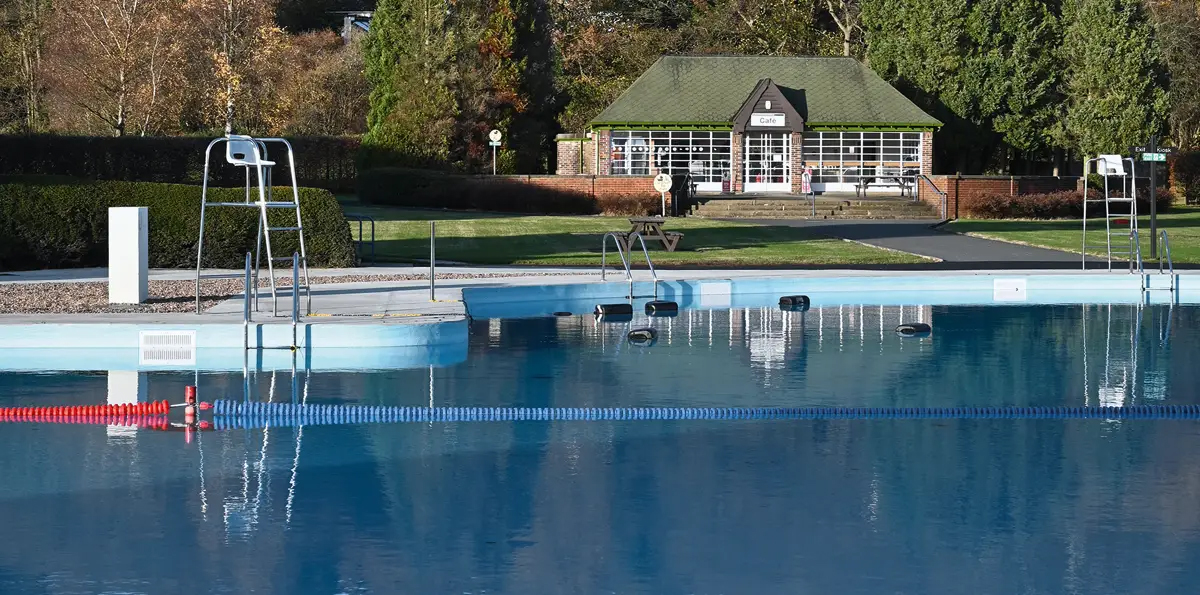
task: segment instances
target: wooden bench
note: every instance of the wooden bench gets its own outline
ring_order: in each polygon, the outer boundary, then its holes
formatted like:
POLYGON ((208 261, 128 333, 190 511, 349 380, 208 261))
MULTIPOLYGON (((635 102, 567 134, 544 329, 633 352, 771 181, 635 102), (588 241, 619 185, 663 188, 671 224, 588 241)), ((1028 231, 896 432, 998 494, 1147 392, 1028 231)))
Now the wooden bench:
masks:
POLYGON ((634 246, 629 245, 632 235, 638 233, 646 243, 658 240, 668 252, 674 252, 684 234, 680 232, 663 231, 662 226, 665 220, 659 217, 646 217, 644 218, 630 218, 631 227, 630 231, 617 234, 622 244, 622 250, 628 253, 634 246))

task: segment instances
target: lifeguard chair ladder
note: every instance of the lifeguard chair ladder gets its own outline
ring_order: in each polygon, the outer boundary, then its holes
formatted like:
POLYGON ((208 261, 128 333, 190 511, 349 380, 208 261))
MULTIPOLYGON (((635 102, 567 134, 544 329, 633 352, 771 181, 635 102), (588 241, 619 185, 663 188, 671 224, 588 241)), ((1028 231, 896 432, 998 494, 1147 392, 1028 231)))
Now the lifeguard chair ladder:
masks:
MULTIPOLYGON (((302 285, 291 289, 291 298, 298 301, 302 290, 306 297, 306 314, 311 312, 311 293, 293 150, 289 142, 281 138, 256 138, 240 135, 229 135, 212 140, 206 147, 197 256, 196 283, 196 311, 200 314, 200 286, 206 209, 213 207, 230 207, 253 208, 259 210, 257 240, 252 288, 256 312, 258 308, 258 281, 261 264, 261 251, 265 242, 273 308, 272 315, 278 316, 278 292, 273 265, 275 261, 292 260, 292 255, 275 257, 272 251, 271 232, 293 232, 298 234, 299 258, 304 277, 302 285), (244 168, 246 178, 244 202, 207 202, 207 194, 211 149, 219 143, 226 143, 226 161, 231 165, 244 168), (292 191, 291 200, 273 201, 272 169, 276 162, 268 160, 267 143, 283 144, 287 149, 292 191), (267 209, 294 209, 297 221, 294 227, 270 227, 267 209), (257 184, 257 200, 251 201, 251 169, 255 172, 257 184)), ((205 278, 223 278, 223 275, 212 275, 205 278)))
POLYGON ((1097 172, 1104 177, 1103 197, 1095 199, 1089 199, 1086 183, 1083 192, 1083 231, 1081 264, 1083 269, 1087 269, 1087 250, 1104 248, 1107 259, 1107 268, 1111 272, 1114 256, 1124 256, 1132 263, 1136 256, 1132 242, 1137 226, 1136 183, 1133 159, 1114 155, 1101 155, 1085 162, 1085 175, 1090 169, 1091 164, 1095 163, 1097 172), (1105 224, 1105 244, 1088 244, 1088 227, 1089 205, 1093 211, 1092 216, 1099 207, 1103 204, 1105 224), (1119 240, 1115 248, 1113 241, 1114 236, 1119 240))

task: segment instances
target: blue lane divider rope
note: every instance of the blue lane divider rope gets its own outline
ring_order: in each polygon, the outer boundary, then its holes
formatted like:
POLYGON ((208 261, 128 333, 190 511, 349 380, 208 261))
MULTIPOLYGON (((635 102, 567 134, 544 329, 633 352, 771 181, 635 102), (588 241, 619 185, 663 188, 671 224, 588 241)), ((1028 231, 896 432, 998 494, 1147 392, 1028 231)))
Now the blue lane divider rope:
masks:
POLYGON ((214 424, 217 429, 273 426, 318 425, 377 423, 507 421, 613 421, 636 420, 754 420, 863 419, 1200 419, 1200 405, 1148 405, 1124 407, 946 407, 942 408, 850 407, 771 407, 755 408, 733 407, 692 408, 643 407, 587 408, 451 407, 413 407, 247 402, 218 400, 213 403, 214 424))

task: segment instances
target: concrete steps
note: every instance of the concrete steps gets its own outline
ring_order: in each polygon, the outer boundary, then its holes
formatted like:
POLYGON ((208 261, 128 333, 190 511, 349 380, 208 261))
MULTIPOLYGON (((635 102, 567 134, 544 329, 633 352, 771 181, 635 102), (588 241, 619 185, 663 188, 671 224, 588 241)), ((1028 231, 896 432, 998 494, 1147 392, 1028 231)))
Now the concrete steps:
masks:
POLYGON ((934 207, 925 203, 902 199, 854 199, 818 198, 816 202, 816 214, 814 218, 812 204, 805 200, 786 198, 778 199, 765 198, 761 199, 712 199, 693 208, 692 215, 711 218, 806 219, 938 219, 938 213, 934 207))

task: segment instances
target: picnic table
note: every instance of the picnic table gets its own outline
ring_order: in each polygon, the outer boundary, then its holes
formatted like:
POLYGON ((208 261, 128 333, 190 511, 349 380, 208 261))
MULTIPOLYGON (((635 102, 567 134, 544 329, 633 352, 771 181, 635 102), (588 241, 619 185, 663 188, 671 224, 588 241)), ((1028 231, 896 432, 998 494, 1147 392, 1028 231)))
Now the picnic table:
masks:
POLYGON ((623 251, 628 253, 632 247, 630 243, 633 234, 640 234, 644 241, 649 242, 657 240, 661 242, 664 248, 669 252, 674 252, 684 234, 679 232, 664 231, 662 227, 666 220, 661 217, 637 217, 628 219, 631 225, 630 231, 624 234, 617 234, 623 251))

